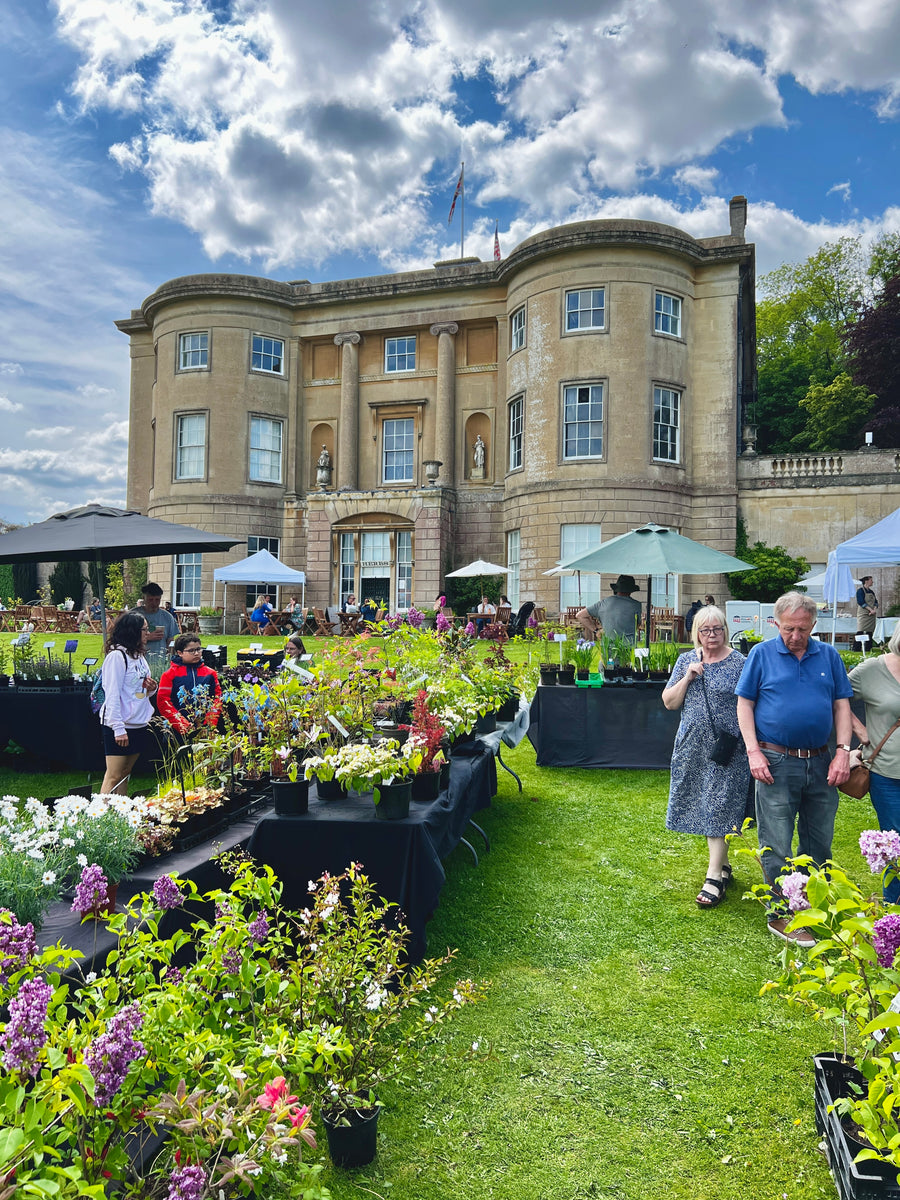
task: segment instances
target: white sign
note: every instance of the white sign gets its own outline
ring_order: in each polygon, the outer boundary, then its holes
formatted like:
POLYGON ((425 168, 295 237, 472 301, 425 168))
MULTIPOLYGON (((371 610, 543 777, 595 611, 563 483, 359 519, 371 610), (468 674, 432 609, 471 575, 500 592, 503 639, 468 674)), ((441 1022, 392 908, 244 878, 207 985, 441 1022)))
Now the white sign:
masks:
POLYGON ((333 714, 328 714, 327 718, 336 730, 346 739, 349 737, 349 732, 333 714))

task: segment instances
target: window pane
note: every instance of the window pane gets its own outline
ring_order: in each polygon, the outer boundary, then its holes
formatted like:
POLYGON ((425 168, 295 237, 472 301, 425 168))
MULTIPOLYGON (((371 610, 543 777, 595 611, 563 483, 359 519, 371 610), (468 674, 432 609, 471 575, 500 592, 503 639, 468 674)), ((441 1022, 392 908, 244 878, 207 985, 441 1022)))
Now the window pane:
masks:
POLYGON ((582 457, 601 457, 603 452, 602 428, 603 412, 603 384, 569 386, 564 389, 564 454, 565 458, 582 457))
POLYGON ((507 593, 514 614, 520 605, 520 530, 507 532, 507 565, 509 572, 506 578, 507 593))
POLYGON ((664 293, 657 292, 655 300, 655 331, 665 333, 674 336, 680 336, 681 299, 664 293))
POLYGON ((605 288, 566 292, 566 330, 591 329, 601 329, 605 327, 605 288))
POLYGON ((523 432, 524 400, 521 396, 510 402, 509 409, 509 470, 515 470, 521 468, 523 461, 523 432))
POLYGON ((279 374, 283 373, 283 356, 284 344, 282 340, 260 335, 253 335, 252 342, 252 369, 279 374))
POLYGON ((655 387, 654 394, 653 457, 659 460, 675 462, 679 461, 680 401, 680 393, 670 389, 655 387))
POLYGON ((396 594, 396 608, 401 609, 406 609, 411 605, 412 590, 412 536, 411 531, 398 531, 397 535, 396 594))
POLYGON ((176 452, 175 475, 176 479, 190 479, 203 478, 205 469, 206 414, 190 414, 177 418, 176 431, 176 452))
MULTIPOLYGON (((574 524, 560 526, 560 561, 566 561, 601 546, 601 526, 593 524, 574 524)), ((577 576, 560 576, 560 609, 575 605, 584 606, 598 601, 601 597, 600 576, 595 573, 582 573, 580 591, 581 603, 579 604, 579 585, 577 576)))
POLYGON ((352 532, 340 533, 340 568, 339 591, 339 601, 342 605, 351 593, 355 594, 355 557, 354 536, 352 532))
POLYGON ((512 351, 520 349, 525 345, 525 308, 521 307, 512 314, 511 323, 511 347, 512 351))
POLYGON ((413 481, 414 453, 414 418, 386 419, 383 424, 383 482, 409 482, 413 481))
POLYGON ((208 333, 182 334, 180 340, 180 370, 201 369, 208 366, 208 333))
POLYGON ((386 339, 385 346, 385 372, 415 371, 416 361, 416 336, 409 337, 391 338, 386 339))
POLYGON ((179 554, 175 556, 175 579, 174 594, 176 607, 196 607, 200 604, 201 570, 202 556, 199 552, 188 554, 179 554))
POLYGON ((277 483, 281 482, 281 464, 282 422, 265 418, 251 418, 250 439, 250 461, 249 468, 250 480, 277 483))

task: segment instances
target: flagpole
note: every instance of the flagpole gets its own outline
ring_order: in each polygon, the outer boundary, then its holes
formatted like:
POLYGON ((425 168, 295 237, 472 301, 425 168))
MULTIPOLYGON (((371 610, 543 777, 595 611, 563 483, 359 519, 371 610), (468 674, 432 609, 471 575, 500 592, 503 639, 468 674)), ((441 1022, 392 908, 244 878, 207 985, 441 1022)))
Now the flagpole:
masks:
POLYGON ((461 244, 460 259, 464 258, 465 214, 465 191, 464 168, 464 161, 461 162, 461 173, 460 177, 461 181, 461 244))

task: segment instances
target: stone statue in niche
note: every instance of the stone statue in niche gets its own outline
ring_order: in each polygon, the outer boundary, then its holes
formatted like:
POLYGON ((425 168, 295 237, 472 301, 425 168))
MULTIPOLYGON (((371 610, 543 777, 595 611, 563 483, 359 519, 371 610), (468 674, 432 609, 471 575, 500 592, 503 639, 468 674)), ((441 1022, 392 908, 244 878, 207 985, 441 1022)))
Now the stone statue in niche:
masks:
POLYGON ((317 474, 316 478, 317 486, 321 489, 326 489, 331 485, 332 471, 332 459, 326 445, 323 443, 321 452, 317 460, 317 474))
POLYGON ((480 434, 477 436, 473 446, 473 467, 471 473, 471 478, 476 479, 483 479, 485 471, 486 451, 485 444, 480 434))

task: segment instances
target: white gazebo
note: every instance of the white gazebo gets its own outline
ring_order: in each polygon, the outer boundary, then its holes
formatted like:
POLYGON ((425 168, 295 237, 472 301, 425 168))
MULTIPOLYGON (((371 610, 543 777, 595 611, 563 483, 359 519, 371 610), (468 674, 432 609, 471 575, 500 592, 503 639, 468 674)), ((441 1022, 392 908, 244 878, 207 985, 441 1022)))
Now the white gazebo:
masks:
POLYGON ((214 570, 214 584, 213 603, 215 603, 215 586, 218 581, 224 584, 224 594, 223 605, 227 600, 227 585, 231 583, 244 584, 274 584, 278 586, 301 586, 301 600, 305 608, 305 573, 288 567, 267 550, 264 549, 240 561, 214 570))

